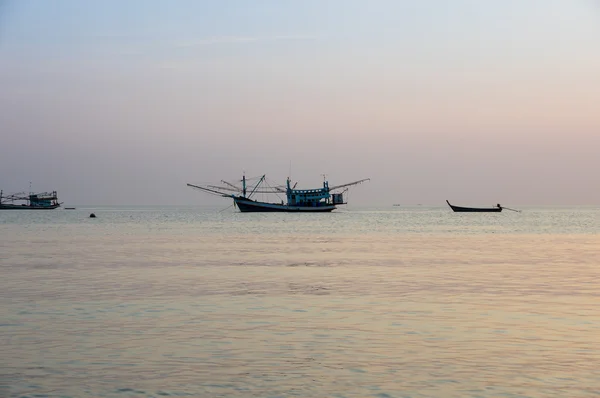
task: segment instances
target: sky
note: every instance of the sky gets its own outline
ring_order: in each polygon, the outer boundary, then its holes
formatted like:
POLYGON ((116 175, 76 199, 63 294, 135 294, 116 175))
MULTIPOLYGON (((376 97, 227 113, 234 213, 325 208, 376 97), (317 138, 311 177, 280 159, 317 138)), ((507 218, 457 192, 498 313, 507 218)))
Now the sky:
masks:
POLYGON ((0 0, 0 188, 6 192, 35 191, 57 190, 66 205, 181 205, 230 203, 186 187, 186 183, 232 181, 264 174, 273 182, 284 183, 289 174, 300 188, 320 187, 324 173, 332 186, 368 177, 372 181, 350 189, 350 204, 381 206, 396 204, 445 205, 445 200, 464 205, 599 205, 600 193, 600 0, 507 0, 503 1, 447 0, 301 0, 158 1, 154 0, 0 0))

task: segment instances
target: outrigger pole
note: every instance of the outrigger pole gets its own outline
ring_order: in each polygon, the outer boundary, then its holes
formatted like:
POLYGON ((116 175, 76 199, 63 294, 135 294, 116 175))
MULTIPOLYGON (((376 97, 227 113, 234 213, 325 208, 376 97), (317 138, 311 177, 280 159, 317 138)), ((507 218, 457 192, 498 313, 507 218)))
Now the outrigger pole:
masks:
POLYGON ((363 179, 353 182, 345 184, 339 185, 332 187, 329 188, 330 191, 336 189, 359 184, 366 181, 370 181, 370 178, 366 178, 368 179, 363 179))
POLYGON ((235 185, 223 180, 221 180, 221 182, 229 186, 239 192, 240 190, 241 189, 237 186, 235 186, 235 185))
POLYGON ((232 195, 223 193, 215 190, 204 187, 202 187, 195 185, 187 183, 187 186, 195 188, 206 192, 209 193, 224 197, 231 197, 232 195))
MULTIPOLYGON (((248 197, 249 198, 253 195, 258 187, 262 182, 264 179, 266 175, 263 175, 259 180, 252 191, 248 197)), ((244 191, 244 195, 245 197, 245 193, 244 191)))

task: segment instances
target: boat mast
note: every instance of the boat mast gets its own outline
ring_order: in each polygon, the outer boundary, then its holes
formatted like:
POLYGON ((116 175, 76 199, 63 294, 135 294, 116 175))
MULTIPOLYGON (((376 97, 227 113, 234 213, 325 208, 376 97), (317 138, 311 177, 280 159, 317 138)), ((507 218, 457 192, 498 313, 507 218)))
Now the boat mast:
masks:
POLYGON ((246 197, 246 181, 245 174, 244 172, 242 181, 243 185, 243 197, 246 197))

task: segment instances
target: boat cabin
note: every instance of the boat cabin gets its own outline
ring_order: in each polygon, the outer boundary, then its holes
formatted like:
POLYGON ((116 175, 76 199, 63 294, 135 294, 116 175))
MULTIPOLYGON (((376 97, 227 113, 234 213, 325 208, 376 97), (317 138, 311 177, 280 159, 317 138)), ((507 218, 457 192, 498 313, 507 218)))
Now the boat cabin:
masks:
MULTIPOLYGON (((328 182, 324 180, 323 188, 317 189, 302 190, 296 189, 292 189, 290 185, 290 181, 288 178, 287 183, 287 188, 286 192, 288 205, 293 206, 319 207, 334 204, 331 200, 331 196, 329 189, 328 182)), ((342 194, 334 194, 334 196, 340 195, 342 194)))
POLYGON ((51 207, 57 205, 57 196, 55 191, 51 193, 35 194, 29 194, 29 202, 30 202, 29 206, 36 207, 51 207))

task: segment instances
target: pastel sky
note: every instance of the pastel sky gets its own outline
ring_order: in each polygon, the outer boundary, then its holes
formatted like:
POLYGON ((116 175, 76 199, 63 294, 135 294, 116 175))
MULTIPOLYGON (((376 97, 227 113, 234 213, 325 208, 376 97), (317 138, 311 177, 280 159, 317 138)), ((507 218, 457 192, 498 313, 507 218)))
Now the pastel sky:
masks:
POLYGON ((414 1, 392 0, 254 0, 201 1, 111 0, 0 0, 0 188, 9 192, 28 190, 30 180, 34 190, 57 190, 66 204, 214 204, 222 201, 185 187, 185 183, 215 182, 265 174, 273 181, 283 183, 291 170, 298 187, 311 188, 326 174, 332 186, 370 176, 372 182, 353 188, 350 199, 357 205, 426 204, 443 206, 446 198, 458 204, 553 205, 600 204, 600 1, 588 0, 424 0, 414 1))

